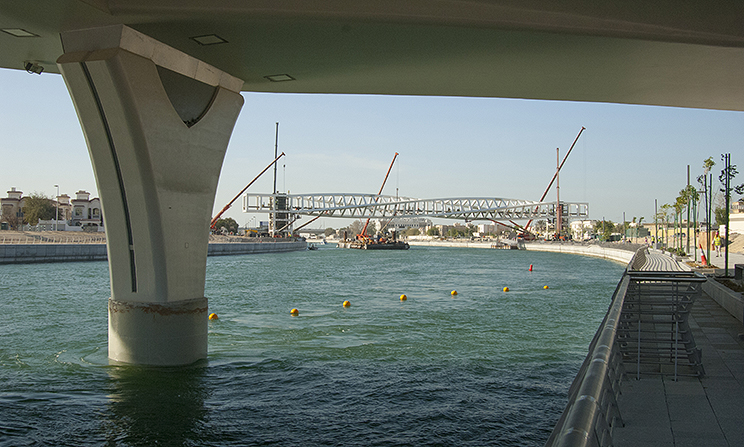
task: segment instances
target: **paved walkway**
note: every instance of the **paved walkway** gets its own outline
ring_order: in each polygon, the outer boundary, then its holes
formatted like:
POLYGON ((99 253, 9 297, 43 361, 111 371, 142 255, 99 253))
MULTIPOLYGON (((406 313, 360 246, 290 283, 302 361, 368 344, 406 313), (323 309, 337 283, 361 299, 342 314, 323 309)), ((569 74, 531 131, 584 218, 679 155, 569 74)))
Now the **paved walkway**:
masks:
MULTIPOLYGON (((744 332, 743 325, 704 293, 692 306, 690 324, 697 346, 702 349, 702 358, 706 375, 702 378, 682 377, 677 381, 665 376, 635 378, 627 376, 622 384, 619 407, 626 426, 616 428, 613 437, 617 447, 633 447, 744 446, 744 342, 739 335, 744 332)), ((648 262, 669 267, 667 261, 657 257, 664 256, 650 251, 648 262)))
MULTIPOLYGON (((728 257, 728 268, 732 271, 728 274, 733 275, 734 264, 744 264, 744 254, 740 253, 729 252, 728 257)), ((716 256, 715 252, 711 250, 711 256, 709 260, 708 259, 709 263, 721 269, 725 269, 725 253, 722 249, 720 256, 716 256)), ((697 261, 701 261, 701 250, 697 250, 697 261)), ((689 255, 692 257, 696 254, 694 252, 689 255)))
POLYGON ((684 269, 681 264, 668 255, 662 254, 662 252, 653 249, 649 249, 646 255, 646 262, 639 270, 650 271, 680 271, 684 269))

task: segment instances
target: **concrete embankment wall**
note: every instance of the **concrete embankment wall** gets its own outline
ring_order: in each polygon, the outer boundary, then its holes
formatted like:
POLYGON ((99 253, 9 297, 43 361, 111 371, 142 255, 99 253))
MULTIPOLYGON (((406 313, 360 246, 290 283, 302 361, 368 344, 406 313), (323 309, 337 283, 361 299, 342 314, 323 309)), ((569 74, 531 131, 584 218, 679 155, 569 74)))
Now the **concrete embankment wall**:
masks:
POLYGON ((635 253, 634 251, 604 247, 596 245, 583 245, 552 243, 526 243, 525 248, 529 251, 538 251, 555 252, 573 254, 596 257, 615 261, 627 265, 632 259, 635 253))
POLYGON ((107 252, 105 244, 4 244, 0 246, 0 264, 27 263, 62 262, 107 260, 107 252))
MULTIPOLYGON (((564 253, 582 255, 596 257, 610 260, 625 264, 627 265, 632 259, 635 251, 603 247, 596 245, 582 245, 566 243, 524 243, 526 250, 564 253)), ((488 242, 477 242, 465 241, 461 242, 449 241, 409 241, 409 245, 448 247, 477 248, 497 248, 495 244, 488 242)))
POLYGON ((251 243, 209 243, 208 256, 234 255, 245 254, 272 253, 287 252, 304 250, 308 247, 306 241, 295 241, 291 242, 273 242, 251 243))
POLYGON ((735 292, 714 279, 711 278, 703 284, 703 291, 738 320, 744 324, 744 295, 739 292, 735 292))
MULTIPOLYGON (((107 260, 106 244, 0 244, 0 264, 62 262, 107 260)), ((288 242, 236 243, 209 243, 208 256, 268 253, 274 253, 304 250, 307 246, 305 241, 288 242)))
POLYGON ((438 241, 416 240, 410 240, 406 241, 412 246, 425 246, 448 247, 471 248, 496 248, 496 244, 489 242, 478 242, 464 241, 460 242, 450 241, 438 241))

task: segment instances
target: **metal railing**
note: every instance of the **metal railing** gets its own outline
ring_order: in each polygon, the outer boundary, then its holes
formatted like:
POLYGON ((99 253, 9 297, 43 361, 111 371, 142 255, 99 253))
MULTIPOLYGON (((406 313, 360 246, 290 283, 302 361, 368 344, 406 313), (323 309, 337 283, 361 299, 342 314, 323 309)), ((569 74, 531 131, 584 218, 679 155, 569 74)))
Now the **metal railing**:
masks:
MULTIPOLYGON (((532 219, 555 216, 557 207, 555 202, 540 202, 503 198, 485 198, 479 197, 423 199, 383 195, 351 193, 319 193, 317 194, 247 194, 243 196, 243 212, 253 212, 284 213, 346 218, 415 217, 424 216, 442 218, 475 220, 498 219, 532 219), (275 210, 272 206, 278 196, 287 200, 287 208, 275 210)), ((588 214, 588 203, 580 202, 561 202, 564 217, 586 218, 588 214)))
POLYGON ((612 444, 612 429, 618 423, 623 424, 617 404, 617 398, 623 374, 622 360, 616 347, 615 340, 622 313, 623 303, 630 280, 628 275, 624 274, 613 295, 612 303, 589 348, 589 352, 569 390, 569 398, 567 406, 546 443, 546 447, 569 446, 575 447, 592 446, 604 446, 612 444))
POLYGON ((567 406, 546 443, 546 447, 569 446, 573 447, 596 446, 602 447, 612 445, 612 429, 623 422, 617 403, 626 363, 635 365, 635 379, 647 374, 672 374, 675 381, 681 373, 680 368, 685 367, 692 376, 702 376, 704 372, 699 349, 695 345, 687 320, 691 306, 702 291, 702 284, 707 279, 697 272, 637 271, 647 263, 647 250, 641 247, 632 259, 617 286, 607 313, 590 345, 589 352, 570 388, 567 406))
POLYGON ((675 382, 680 375, 704 376, 704 371, 700 351, 697 347, 688 322, 691 307, 702 294, 702 284, 708 279, 697 272, 680 272, 634 271, 628 273, 630 283, 623 307, 621 324, 618 330, 619 347, 624 362, 628 365, 635 364, 636 379, 640 379, 641 375, 653 374, 672 375, 675 382))
POLYGON ((25 236, 0 236, 0 244, 27 245, 54 244, 106 244, 106 237, 82 237, 78 238, 74 237, 67 237, 25 236))

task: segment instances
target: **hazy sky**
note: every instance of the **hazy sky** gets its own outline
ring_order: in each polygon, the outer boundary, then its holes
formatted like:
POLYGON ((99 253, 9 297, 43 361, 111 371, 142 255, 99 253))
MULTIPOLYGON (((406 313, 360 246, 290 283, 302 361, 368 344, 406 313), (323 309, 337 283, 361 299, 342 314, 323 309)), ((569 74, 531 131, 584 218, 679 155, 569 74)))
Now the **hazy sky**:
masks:
MULTIPOLYGON (((295 193, 377 193, 395 152, 400 153, 383 193, 422 198, 468 197, 495 197, 538 200, 555 172, 557 147, 562 159, 582 126, 587 127, 561 171, 561 200, 589 203, 590 218, 621 221, 624 211, 628 220, 635 216, 653 220, 654 202, 672 203, 686 183, 686 166, 691 165, 692 181, 701 173, 702 160, 712 156, 717 163, 714 173, 720 172, 720 153, 732 153, 732 162, 744 172, 744 113, 736 112, 589 103, 475 98, 265 94, 244 93, 245 103, 228 147, 214 206, 215 214, 273 159, 275 123, 279 122, 279 151, 287 152, 279 167, 277 187, 295 193)), ((31 75, 23 71, 0 69, 0 194, 14 186, 25 193, 39 192, 53 197, 56 184, 71 197, 80 189, 98 194, 82 131, 62 78, 55 74, 31 75)), ((269 170, 248 192, 271 193, 273 179, 269 170)), ((241 212, 240 200, 225 214, 243 225, 253 216, 241 212)), ((324 218, 317 225, 339 227, 347 223, 324 218)), ((547 198, 555 199, 554 187, 547 198)), ((744 173, 735 182, 744 182, 744 173)))

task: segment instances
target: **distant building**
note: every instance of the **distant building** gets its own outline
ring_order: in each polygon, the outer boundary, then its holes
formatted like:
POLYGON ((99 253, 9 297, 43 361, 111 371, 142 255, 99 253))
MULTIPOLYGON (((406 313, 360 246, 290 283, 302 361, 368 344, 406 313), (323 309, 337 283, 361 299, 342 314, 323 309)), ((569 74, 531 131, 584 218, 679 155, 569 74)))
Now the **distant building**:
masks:
POLYGON ((731 214, 744 214, 744 197, 737 201, 732 203, 731 206, 731 214))
MULTIPOLYGON (((54 226, 54 220, 42 222, 45 227, 55 227, 60 229, 72 227, 91 228, 97 230, 103 226, 100 199, 96 198, 91 199, 89 192, 81 190, 76 193, 76 197, 72 200, 68 194, 62 194, 55 200, 51 200, 52 204, 58 208, 58 225, 54 226)), ((7 192, 8 197, 0 199, 0 221, 7 224, 13 230, 23 223, 23 209, 26 202, 22 192, 11 186, 11 190, 7 192)))
POLYGON ((495 235, 499 235, 503 232, 510 232, 511 228, 505 225, 497 223, 491 224, 477 224, 477 231, 479 234, 479 236, 483 236, 491 234, 495 235))
POLYGON ((11 187, 11 191, 7 191, 8 197, 0 199, 0 220, 4 224, 2 228, 15 229, 23 220, 23 215, 22 211, 23 205, 23 195, 22 191, 18 191, 15 187, 11 187))
POLYGON ((591 237, 594 232, 594 228, 596 221, 592 220, 575 220, 570 222, 570 228, 571 234, 574 240, 583 240, 591 238, 591 237))
POLYGON ((729 217, 729 231, 735 233, 744 234, 744 198, 741 198, 738 202, 732 202, 729 217))
POLYGON ((377 219, 377 227, 381 229, 385 227, 385 230, 394 230, 399 233, 402 233, 411 228, 419 229, 422 233, 433 224, 430 219, 419 217, 395 217, 391 218, 377 219))
POLYGON ((76 192, 76 198, 70 201, 72 209, 71 224, 73 226, 103 226, 100 199, 96 198, 90 199, 90 192, 79 190, 81 191, 76 192))

